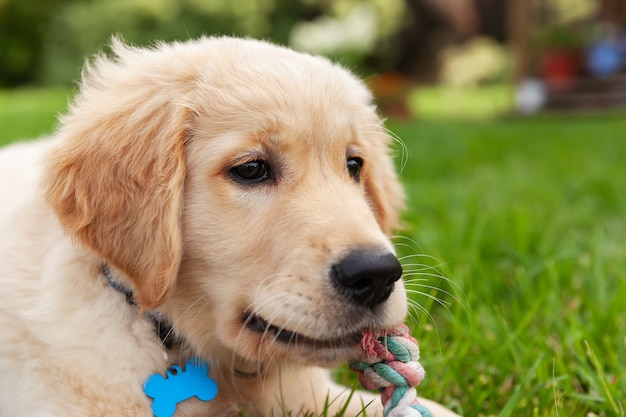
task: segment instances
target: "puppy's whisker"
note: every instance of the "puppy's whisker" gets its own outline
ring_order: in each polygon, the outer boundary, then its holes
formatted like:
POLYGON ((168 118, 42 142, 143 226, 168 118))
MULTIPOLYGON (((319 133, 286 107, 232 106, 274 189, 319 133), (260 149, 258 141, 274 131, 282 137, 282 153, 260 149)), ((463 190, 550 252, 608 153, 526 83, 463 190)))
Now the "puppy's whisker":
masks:
POLYGON ((393 244, 395 248, 405 248, 412 252, 419 252, 420 255, 423 252, 421 248, 422 247, 417 246, 412 242, 398 242, 398 240, 400 240, 406 236, 399 235, 395 235, 397 236, 392 236, 392 238, 393 244))
POLYGON ((206 306, 206 302, 207 298, 206 295, 201 295, 194 301, 188 305, 185 309, 180 315, 172 324, 173 327, 177 327, 179 323, 190 310, 199 302, 204 300, 206 306))
POLYGON ((423 314, 427 317, 429 322, 431 322, 434 328, 437 329, 437 324, 435 320, 433 315, 423 306, 417 302, 412 299, 409 304, 412 312, 411 317, 414 322, 418 323, 419 327, 421 328, 425 327, 421 323, 421 319, 420 315, 423 314))
MULTIPOLYGON (((467 309, 463 304, 462 300, 467 299, 467 297, 464 291, 459 284, 448 278, 442 275, 436 274, 431 274, 423 272, 413 274, 409 273, 405 283, 409 285, 424 285, 416 282, 419 279, 414 277, 422 276, 439 279, 448 284, 453 292, 449 292, 439 289, 447 294, 448 294, 463 307, 467 314, 469 315, 469 311, 467 309)), ((419 281, 424 281, 420 279, 419 281)))
POLYGON ((368 127, 374 129, 365 132, 373 135, 377 134, 387 136, 391 138, 393 142, 399 145, 401 153, 400 157, 401 163, 400 172, 402 172, 408 162, 409 156, 410 154, 407 146, 403 140, 394 132, 389 129, 383 125, 375 125, 372 124, 368 125, 364 125, 364 127, 368 127))
MULTIPOLYGON (((450 316, 455 317, 450 309, 450 307, 452 304, 445 301, 440 298, 433 295, 425 292, 415 291, 410 291, 411 294, 418 295, 429 299, 438 304, 442 306, 450 316)), ((425 313, 426 311, 420 303, 420 305, 425 313)), ((430 313, 426 313, 429 315, 430 317, 430 313)))
POLYGON ((413 275, 422 274, 427 275, 445 281, 450 281, 450 279, 440 272, 436 267, 432 267, 427 265, 419 264, 404 264, 403 269, 404 275, 413 275))
MULTIPOLYGON (((431 282, 426 278, 421 279, 419 278, 405 278, 405 286, 408 293, 415 293, 420 291, 416 291, 416 288, 422 288, 434 290, 438 292, 446 295, 459 304, 462 304, 462 299, 456 294, 456 290, 454 293, 443 288, 439 286, 435 285, 425 284, 431 282)), ((429 277, 433 275, 424 273, 419 273, 414 276, 424 276, 429 277)), ((440 276, 434 275, 437 278, 441 278, 440 276)))
POLYGON ((440 355, 443 355, 442 348, 438 326, 434 318, 430 312, 425 308, 418 303, 410 299, 409 304, 412 308, 413 312, 410 317, 418 324, 421 329, 422 327, 419 312, 421 312, 427 316, 429 321, 431 322, 434 330, 439 348, 440 355))
POLYGON ((435 258, 430 257, 425 255, 409 255, 399 258, 399 259, 405 267, 406 266, 417 265, 425 267, 435 268, 439 268, 448 264, 446 263, 440 262, 435 258), (412 260, 416 258, 420 258, 428 260, 432 260, 435 261, 435 265, 430 265, 423 262, 411 263, 407 262, 408 258, 412 260))
POLYGON ((286 281, 290 281, 292 278, 288 276, 280 274, 275 274, 270 277, 274 280, 269 285, 263 286, 267 279, 265 279, 257 285, 255 300, 262 299, 262 303, 249 306, 249 309, 254 313, 265 309, 266 306, 272 306, 273 313, 262 318, 272 323, 281 311, 281 306, 276 304, 276 300, 284 298, 284 295, 278 292, 268 291, 271 295, 261 294, 260 291, 264 290, 270 290, 273 286, 282 284, 286 281))
POLYGON ((409 249, 409 254, 399 257, 400 260, 404 260, 412 258, 420 258, 429 260, 435 263, 440 266, 447 264, 447 262, 443 262, 435 257, 424 252, 419 244, 418 244, 412 239, 406 236, 402 235, 393 235, 392 240, 395 248, 404 248, 409 249))
POLYGON ((445 278, 445 275, 441 273, 437 266, 433 266, 421 263, 411 263, 403 262, 402 265, 404 273, 424 271, 428 271, 442 278, 445 278))
POLYGON ((408 273, 415 272, 432 271, 430 276, 432 276, 445 281, 460 290, 460 286, 454 282, 454 281, 447 277, 437 268, 443 266, 442 264, 434 266, 427 265, 419 263, 416 264, 404 263, 403 266, 405 272, 408 273))
POLYGON ((454 304, 434 295, 423 291, 413 290, 407 290, 407 293, 418 296, 425 297, 432 300, 443 307, 450 312, 448 308, 454 304))
POLYGON ((289 279, 289 277, 278 274, 273 274, 270 278, 274 280, 268 285, 264 287, 265 283, 268 281, 267 277, 258 284, 256 290, 256 295, 255 299, 263 299, 262 303, 258 305, 249 304, 248 308, 250 315, 247 320, 251 320, 253 316, 260 310, 265 308, 265 306, 274 306, 273 312, 262 319, 267 321, 267 324, 261 336, 261 339, 257 347, 257 357, 261 357, 261 350, 264 343, 269 336, 272 323, 280 313, 280 306, 276 306, 276 300, 283 296, 279 293, 274 293, 270 296, 261 297, 260 291, 271 287, 280 283, 285 280, 289 279))
POLYGON ((407 290, 422 289, 429 289, 434 290, 441 294, 444 294, 456 302, 461 304, 462 300, 462 296, 459 296, 457 292, 452 288, 441 286, 442 285, 433 284, 431 280, 427 279, 412 278, 405 281, 405 287, 407 290))
POLYGON ((434 281, 438 283, 447 283, 447 279, 437 274, 432 273, 423 271, 410 271, 403 274, 403 279, 406 285, 417 285, 425 282, 429 283, 434 281))
MULTIPOLYGON (((274 301, 274 299, 279 297, 278 293, 268 297, 261 297, 259 292, 261 291, 263 286, 267 284, 266 288, 270 288, 284 277, 280 274, 272 274, 260 280, 255 291, 255 295, 254 299, 263 299, 263 303, 255 309, 255 306, 251 303, 244 309, 250 313, 250 314, 239 329, 234 343, 234 347, 231 356, 231 374, 233 378, 236 376, 236 366, 238 346, 241 342, 241 336, 245 333, 245 329, 250 320, 252 320, 257 308, 267 305, 271 305, 274 301), (268 284, 267 285, 268 280, 276 280, 268 284)), ((256 361, 257 374, 262 373, 263 367, 263 363, 260 359, 256 361)), ((264 338, 268 330, 266 327, 262 338, 264 338)), ((257 359, 261 357, 259 350, 256 355, 257 359)), ((261 344, 260 344, 258 348, 260 350, 261 344)))
POLYGON ((421 325, 420 311, 428 316, 430 320, 434 322, 434 319, 429 311, 417 301, 409 298, 408 302, 409 308, 409 318, 415 322, 421 325))
POLYGON ((441 282, 449 283, 449 279, 445 277, 438 274, 429 272, 421 271, 417 271, 413 272, 408 272, 402 275, 405 279, 405 283, 412 284, 419 282, 430 282, 433 278, 441 282))
POLYGON ((161 342, 161 346, 165 346, 165 341, 171 336, 175 334, 175 329, 178 328, 180 323, 186 314, 199 302, 204 300, 204 305, 195 315, 196 317, 201 314, 202 310, 207 306, 207 298, 205 295, 201 295, 193 302, 189 304, 176 320, 173 321, 169 330, 166 334, 164 338, 161 342))
POLYGON ((281 278, 283 279, 287 278, 283 274, 279 273, 275 273, 267 276, 258 282, 256 286, 255 293, 253 299, 258 299, 262 298, 259 293, 264 289, 271 288, 277 284, 281 283, 281 278), (272 281, 267 284, 271 279, 272 281))
POLYGON ((395 245, 399 244, 397 240, 403 241, 403 245, 411 249, 415 252, 419 252, 420 254, 424 252, 419 244, 413 239, 407 236, 403 235, 393 235, 391 238, 394 244, 395 245))
MULTIPOLYGON (((293 330, 289 330, 292 334, 291 339, 290 337, 289 343, 290 345, 293 341, 297 346, 297 335, 299 334, 298 330, 300 327, 305 318, 304 315, 300 315, 300 319, 298 323, 294 326, 293 330)), ((279 332, 285 330, 286 330, 286 327, 292 319, 298 315, 298 314, 299 313, 295 312, 291 314, 291 315, 285 322, 285 323, 280 329, 280 330, 275 336, 275 342, 278 337, 279 332)))
MULTIPOLYGON (((443 262, 432 256, 425 254, 410 254, 399 257, 399 260, 405 261, 409 259, 416 259, 432 261, 435 265, 436 266, 442 266, 448 264, 445 262, 443 262)), ((423 264, 423 261, 419 263, 423 264)))
MULTIPOLYGON (((275 305, 274 312, 263 318, 269 323, 273 323, 283 310, 274 302, 274 297, 268 297, 263 304, 257 307, 256 311, 267 304, 268 305, 275 305)), ((278 339, 281 332, 286 330, 289 323, 293 321, 293 318, 297 317, 299 313, 294 312, 285 320, 281 327, 274 331, 274 336, 271 340, 271 345, 279 343, 278 339)), ((300 321, 288 331, 295 335, 305 317, 301 317, 300 321)), ((279 349, 269 349, 271 353, 269 359, 270 363, 277 353, 279 349)), ((267 329, 262 336, 262 341, 258 348, 260 353, 261 346, 263 342, 269 334, 269 329, 267 329)), ((289 277, 282 277, 286 279, 289 277)), ((291 343, 290 339, 289 343, 291 343)))
POLYGON ((384 132, 388 134, 392 138, 394 142, 400 146, 401 150, 401 161, 400 172, 404 172, 403 171, 407 164, 410 156, 409 150, 405 142, 396 133, 389 129, 385 126, 383 126, 384 132))
MULTIPOLYGON (((414 287, 429 289, 433 290, 439 293, 442 293, 450 297, 451 299, 460 304, 460 300, 451 293, 436 286, 420 284, 414 286, 406 289, 407 293, 412 294, 423 294, 423 292, 416 289, 414 287)), ((449 306, 450 306, 454 303, 441 299, 440 300, 449 306)))
MULTIPOLYGON (((261 340, 257 347, 257 357, 261 357, 261 350, 265 342, 269 340, 269 348, 267 350, 270 354, 265 360, 264 364, 261 360, 257 361, 257 374, 262 375, 264 382, 268 376, 268 375, 263 372, 263 366, 268 367, 273 363, 275 358, 279 351, 278 349, 271 349, 272 346, 277 343, 276 339, 278 334, 287 324, 293 317, 288 318, 283 326, 271 337, 270 327, 272 324, 280 314, 281 310, 280 306, 276 306, 276 299, 280 298, 280 294, 274 294, 271 296, 265 297, 260 305, 258 305, 256 309, 252 310, 252 314, 256 314, 259 309, 263 308, 267 305, 272 305, 277 307, 263 320, 267 320, 268 324, 261 337, 261 340)), ((270 287, 278 283, 282 280, 288 279, 288 277, 275 275, 273 278, 278 280, 269 285, 270 287)), ((294 313, 295 316, 298 313, 294 313)))
POLYGON ((449 279, 443 275, 437 270, 433 268, 427 267, 419 267, 415 266, 417 267, 404 268, 403 276, 407 277, 422 276, 434 278, 445 281, 449 279))
MULTIPOLYGON (((267 306, 275 306, 275 301, 283 296, 278 292, 271 291, 272 287, 282 283, 289 278, 281 274, 273 274, 270 276, 265 278, 257 284, 253 301, 244 309, 251 314, 255 314, 259 311, 264 309, 267 306), (265 289, 270 295, 260 293, 265 289), (268 279, 274 280, 268 284, 267 283, 268 279), (264 300, 259 304, 256 300, 264 300)), ((265 317, 263 318, 271 322, 274 317, 265 317)), ((278 314, 278 308, 274 314, 278 314)))

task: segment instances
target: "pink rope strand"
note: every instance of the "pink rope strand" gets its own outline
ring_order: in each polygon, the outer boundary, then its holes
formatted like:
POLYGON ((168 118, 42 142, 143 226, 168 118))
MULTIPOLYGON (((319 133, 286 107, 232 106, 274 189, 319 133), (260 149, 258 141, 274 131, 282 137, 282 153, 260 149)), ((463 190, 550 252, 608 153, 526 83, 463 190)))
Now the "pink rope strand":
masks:
POLYGON ((350 367, 353 371, 358 372, 361 385, 366 389, 380 391, 385 417, 433 417, 428 409, 419 403, 415 389, 425 376, 425 372, 419 361, 419 348, 417 340, 412 337, 407 326, 403 325, 391 330, 378 334, 371 331, 364 332, 361 342, 363 356, 360 361, 351 362, 350 367))

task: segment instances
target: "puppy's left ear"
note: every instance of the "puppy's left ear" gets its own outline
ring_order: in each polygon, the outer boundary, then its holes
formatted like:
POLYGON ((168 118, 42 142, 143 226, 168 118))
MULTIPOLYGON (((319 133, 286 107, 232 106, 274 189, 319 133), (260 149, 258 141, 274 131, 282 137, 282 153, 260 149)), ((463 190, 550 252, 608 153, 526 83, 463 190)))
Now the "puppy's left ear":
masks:
POLYGON ((405 199, 403 190, 398 180, 395 169, 389 146, 391 139, 388 135, 382 131, 376 135, 385 139, 376 143, 373 153, 373 159, 367 161, 367 167, 364 171, 363 182, 378 222, 383 232, 389 236, 395 230, 401 227, 399 217, 402 210, 405 206, 405 199))
POLYGON ((79 95, 70 112, 62 121, 59 145, 49 159, 45 179, 46 197, 66 232, 127 276, 133 283, 137 300, 143 308, 152 308, 164 302, 174 286, 182 254, 181 218, 183 185, 185 176, 184 148, 190 116, 190 111, 161 89, 150 87, 150 80, 124 80, 124 66, 115 61, 102 58, 87 73, 79 95))

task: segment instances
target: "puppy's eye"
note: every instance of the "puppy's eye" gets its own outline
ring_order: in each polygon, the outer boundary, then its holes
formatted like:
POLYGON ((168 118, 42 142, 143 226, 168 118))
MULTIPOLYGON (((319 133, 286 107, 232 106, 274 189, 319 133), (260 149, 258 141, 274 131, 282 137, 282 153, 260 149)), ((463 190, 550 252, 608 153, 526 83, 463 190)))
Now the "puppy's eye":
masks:
POLYGON ((357 182, 360 180, 360 172, 363 165, 363 160, 358 157, 354 157, 352 158, 347 159, 347 165, 348 171, 351 177, 357 182))
POLYGON ((255 183, 263 181, 269 178, 270 174, 267 162, 262 160, 254 160, 242 164, 231 169, 230 171, 235 180, 246 183, 255 183))

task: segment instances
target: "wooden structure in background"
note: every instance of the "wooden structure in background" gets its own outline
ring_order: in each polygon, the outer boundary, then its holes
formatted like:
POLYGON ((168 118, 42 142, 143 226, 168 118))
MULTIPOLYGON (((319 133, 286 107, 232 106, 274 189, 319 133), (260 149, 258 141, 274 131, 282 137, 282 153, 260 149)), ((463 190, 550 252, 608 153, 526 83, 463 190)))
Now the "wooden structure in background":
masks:
POLYGON ((507 13, 508 27, 508 36, 512 51, 514 61, 513 76, 514 83, 517 84, 529 75, 530 59, 530 34, 531 0, 509 0, 507 13))
MULTIPOLYGON (((623 70, 620 74, 604 77, 594 77, 582 71, 566 85, 554 88, 548 84, 546 108, 551 109, 565 110, 596 109, 615 107, 626 107, 626 74, 623 70)), ((538 0, 509 0, 507 16, 508 37, 514 58, 513 81, 517 86, 521 81, 530 77, 541 77, 542 54, 547 51, 538 50, 531 42, 532 32, 535 28, 538 0)), ((589 16, 600 22, 605 22, 626 29, 626 0, 598 0, 598 16, 589 16)), ((580 65, 584 66, 584 50, 581 48, 580 65)))

